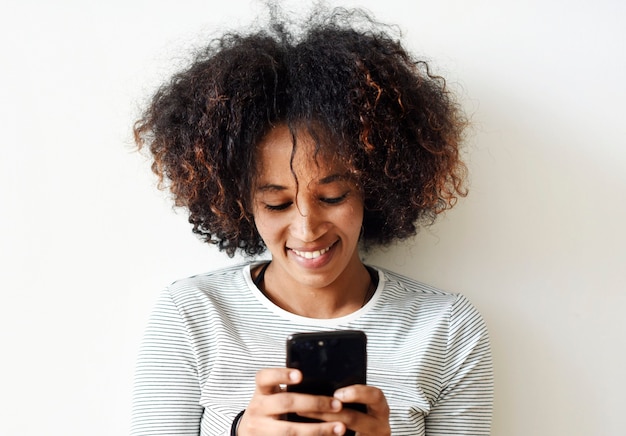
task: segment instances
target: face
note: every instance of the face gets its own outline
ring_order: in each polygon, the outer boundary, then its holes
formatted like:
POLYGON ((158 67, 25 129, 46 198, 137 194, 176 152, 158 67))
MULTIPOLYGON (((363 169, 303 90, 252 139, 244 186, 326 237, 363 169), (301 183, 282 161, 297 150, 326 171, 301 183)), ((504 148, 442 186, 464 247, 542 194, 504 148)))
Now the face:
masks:
POLYGON ((318 288, 329 287, 348 279, 362 266, 358 254, 358 243, 363 217, 363 204, 361 195, 345 166, 324 158, 320 152, 315 158, 313 141, 307 133, 298 133, 296 152, 291 163, 293 146, 291 133, 286 126, 277 126, 258 144, 257 161, 257 177, 253 193, 253 214, 258 231, 272 255, 273 268, 283 285, 318 288))

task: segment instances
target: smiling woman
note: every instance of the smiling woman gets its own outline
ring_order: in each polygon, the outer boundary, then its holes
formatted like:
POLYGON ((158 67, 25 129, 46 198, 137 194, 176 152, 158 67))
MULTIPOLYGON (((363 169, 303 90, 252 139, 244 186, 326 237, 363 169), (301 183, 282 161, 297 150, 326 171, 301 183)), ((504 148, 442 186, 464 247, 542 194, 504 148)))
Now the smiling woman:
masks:
POLYGON ((151 151, 154 171, 173 194, 177 205, 186 208, 195 233, 232 256, 238 249, 251 257, 269 249, 271 262, 253 262, 172 283, 163 294, 148 327, 137 369, 132 434, 271 435, 344 434, 348 429, 364 435, 488 435, 492 405, 492 370, 488 333, 480 316, 463 296, 443 292, 394 273, 362 264, 358 247, 385 244, 414 235, 419 224, 432 222, 438 213, 452 206, 464 194, 465 167, 459 158, 459 146, 465 121, 442 79, 431 74, 425 62, 414 60, 384 27, 360 11, 317 11, 292 33, 285 21, 273 16, 267 28, 244 34, 232 33, 210 43, 191 65, 159 90, 135 128, 137 144, 151 151), (285 338, 295 332, 339 329, 362 330, 368 337, 368 385, 353 385, 338 390, 330 397, 283 391, 282 386, 300 383, 302 373, 285 367, 285 338), (288 413, 319 419, 316 423, 287 422, 278 418, 288 413), (367 412, 344 407, 345 403, 362 403, 367 412))
POLYGON ((287 125, 277 125, 258 145, 257 172, 253 192, 253 213, 257 230, 272 255, 272 260, 262 285, 264 293, 275 302, 281 302, 294 312, 315 318, 334 318, 351 313, 360 308, 371 282, 369 273, 359 258, 358 245, 363 219, 363 205, 362 194, 349 169, 339 160, 330 158, 332 148, 326 145, 323 152, 316 156, 314 140, 304 131, 294 137, 287 125))

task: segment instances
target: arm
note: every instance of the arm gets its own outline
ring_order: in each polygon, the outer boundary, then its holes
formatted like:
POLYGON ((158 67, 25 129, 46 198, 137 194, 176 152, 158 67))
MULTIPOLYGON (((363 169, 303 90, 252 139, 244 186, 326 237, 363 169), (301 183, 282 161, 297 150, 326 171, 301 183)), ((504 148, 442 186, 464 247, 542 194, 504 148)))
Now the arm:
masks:
POLYGON ((178 435, 199 435, 203 408, 199 405, 200 389, 196 365, 196 357, 185 325, 169 293, 165 291, 160 297, 149 321, 139 353, 135 377, 131 431, 131 436, 178 435))
POLYGON ((479 313, 465 298, 460 296, 451 308, 446 360, 443 375, 442 391, 433 405, 431 412, 426 418, 426 436, 461 435, 470 436, 489 435, 492 417, 493 399, 493 370, 488 333, 485 325, 479 313))

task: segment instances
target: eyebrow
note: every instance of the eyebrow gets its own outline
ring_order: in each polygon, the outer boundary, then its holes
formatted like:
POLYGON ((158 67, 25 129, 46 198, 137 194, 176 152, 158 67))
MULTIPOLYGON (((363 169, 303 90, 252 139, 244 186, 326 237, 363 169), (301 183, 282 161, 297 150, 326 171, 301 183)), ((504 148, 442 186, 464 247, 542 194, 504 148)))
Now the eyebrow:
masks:
POLYGON ((328 184, 332 183, 336 181, 341 181, 348 180, 351 178, 349 173, 345 173, 339 174, 340 173, 335 173, 320 179, 319 184, 322 185, 328 184))
POLYGON ((267 192, 276 192, 283 191, 287 189, 285 186, 273 184, 266 184, 261 186, 257 187, 256 191, 267 192))
MULTIPOLYGON (((340 173, 336 173, 330 175, 323 178, 318 181, 318 185, 325 185, 330 184, 337 181, 342 181, 351 179, 349 173, 345 173, 341 174, 340 173)), ((278 192, 283 191, 289 189, 282 185, 269 183, 257 187, 256 190, 262 192, 278 192)))

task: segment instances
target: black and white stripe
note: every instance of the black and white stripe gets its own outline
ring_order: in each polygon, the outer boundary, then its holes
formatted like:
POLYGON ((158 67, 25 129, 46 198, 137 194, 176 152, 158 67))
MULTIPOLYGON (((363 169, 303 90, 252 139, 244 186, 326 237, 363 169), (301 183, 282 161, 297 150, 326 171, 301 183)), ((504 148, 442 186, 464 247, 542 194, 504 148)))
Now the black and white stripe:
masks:
POLYGON ((365 331, 368 337, 368 384, 382 388, 390 407, 393 436, 485 435, 489 434, 493 397, 493 381, 490 347, 486 328, 479 314, 463 296, 443 292, 395 273, 379 269, 379 285, 373 298, 359 311, 342 318, 323 320, 304 318, 282 310, 268 301, 252 283, 249 266, 241 265, 175 282, 163 292, 150 319, 138 359, 133 406, 132 435, 228 435, 233 416, 246 407, 254 389, 254 377, 259 368, 284 366, 286 336, 296 332, 336 329, 357 329, 365 331))

